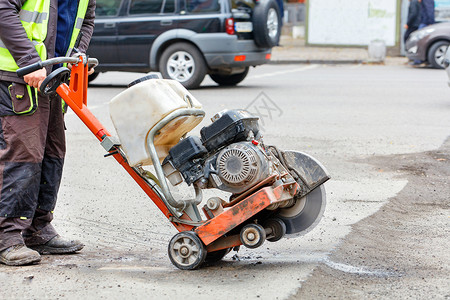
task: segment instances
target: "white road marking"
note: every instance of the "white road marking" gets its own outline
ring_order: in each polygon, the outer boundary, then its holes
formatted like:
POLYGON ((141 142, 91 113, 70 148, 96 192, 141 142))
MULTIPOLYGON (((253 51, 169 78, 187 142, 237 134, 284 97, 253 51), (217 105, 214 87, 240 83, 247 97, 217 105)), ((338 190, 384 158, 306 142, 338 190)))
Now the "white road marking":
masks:
POLYGON ((256 79, 268 77, 283 75, 291 73, 307 71, 308 70, 314 69, 319 67, 319 65, 315 64, 311 65, 305 66, 302 67, 288 70, 279 71, 270 73, 267 73, 259 75, 250 76, 246 79, 256 79))
POLYGON ((385 277, 386 276, 391 276, 394 275, 390 272, 381 271, 377 270, 369 270, 368 268, 364 267, 357 267, 341 263, 337 263, 332 261, 327 258, 323 260, 323 263, 329 267, 346 273, 364 275, 381 276, 385 277))

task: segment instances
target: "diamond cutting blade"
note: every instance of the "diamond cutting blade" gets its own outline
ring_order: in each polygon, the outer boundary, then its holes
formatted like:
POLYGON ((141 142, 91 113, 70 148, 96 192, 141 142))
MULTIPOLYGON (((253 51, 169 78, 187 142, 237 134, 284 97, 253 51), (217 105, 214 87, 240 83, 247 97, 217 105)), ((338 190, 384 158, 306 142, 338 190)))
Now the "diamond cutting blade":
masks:
POLYGON ((280 218, 286 225, 286 237, 289 238, 300 236, 309 232, 318 224, 322 217, 326 206, 326 194, 324 186, 322 184, 305 196, 297 200, 295 204, 291 207, 282 209, 277 213, 276 217, 280 218))

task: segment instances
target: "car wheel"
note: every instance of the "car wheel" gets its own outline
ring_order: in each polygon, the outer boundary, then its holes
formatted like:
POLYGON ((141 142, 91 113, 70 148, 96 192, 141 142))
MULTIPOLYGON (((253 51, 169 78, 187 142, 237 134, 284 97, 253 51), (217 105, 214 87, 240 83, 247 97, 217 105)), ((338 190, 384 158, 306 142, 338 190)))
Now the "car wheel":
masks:
POLYGON ((255 6, 253 14, 253 31, 255 42, 258 46, 266 48, 270 48, 278 45, 281 33, 281 17, 278 5, 274 0, 260 0, 255 6))
POLYGON ((428 55, 428 61, 434 68, 443 69, 445 68, 444 64, 445 54, 450 42, 446 41, 439 41, 435 43, 429 48, 428 55))
POLYGON ((99 74, 99 72, 95 72, 89 75, 88 76, 88 82, 91 82, 97 78, 99 74))
POLYGON ((222 86, 234 86, 244 80, 244 79, 247 75, 249 71, 249 67, 246 67, 244 71, 245 72, 230 75, 216 74, 210 74, 211 79, 218 84, 222 86))
POLYGON ((159 70, 164 78, 178 81, 185 87, 189 89, 197 88, 203 80, 207 71, 206 64, 202 55, 196 47, 187 43, 175 43, 163 51, 159 63, 159 70))

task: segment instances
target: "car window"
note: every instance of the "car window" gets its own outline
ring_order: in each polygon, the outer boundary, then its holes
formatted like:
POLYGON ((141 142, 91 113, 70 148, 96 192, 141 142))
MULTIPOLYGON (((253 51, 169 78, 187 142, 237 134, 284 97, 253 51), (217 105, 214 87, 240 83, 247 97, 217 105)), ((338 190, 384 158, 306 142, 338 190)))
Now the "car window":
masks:
POLYGON ((188 13, 205 13, 218 12, 220 11, 220 7, 219 0, 186 0, 186 9, 188 13))
POLYGON ((117 15, 119 10, 120 4, 122 0, 96 0, 96 7, 95 14, 96 12, 96 17, 99 16, 99 17, 104 16, 113 16, 117 15))
POLYGON ((166 0, 164 4, 163 12, 166 13, 174 13, 175 11, 175 0, 166 0))
POLYGON ((175 10, 175 0, 132 0, 130 4, 129 13, 130 15, 143 14, 150 14, 169 13, 173 13, 175 10))

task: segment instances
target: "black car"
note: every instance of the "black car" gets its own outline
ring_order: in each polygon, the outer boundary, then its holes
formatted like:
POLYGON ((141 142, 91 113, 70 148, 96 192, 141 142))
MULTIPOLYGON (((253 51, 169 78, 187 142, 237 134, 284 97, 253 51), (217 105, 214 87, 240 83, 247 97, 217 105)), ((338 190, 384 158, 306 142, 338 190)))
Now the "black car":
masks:
POLYGON ((267 63, 270 59, 272 47, 278 45, 281 29, 280 9, 274 0, 125 0, 97 0, 95 28, 88 54, 99 59, 100 63, 96 68, 96 72, 89 79, 93 80, 99 72, 114 71, 123 71, 140 72, 159 71, 164 78, 175 79, 188 88, 197 88, 207 74, 220 85, 236 85, 246 77, 250 66, 255 66, 267 63))

